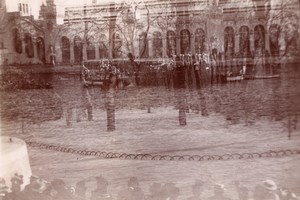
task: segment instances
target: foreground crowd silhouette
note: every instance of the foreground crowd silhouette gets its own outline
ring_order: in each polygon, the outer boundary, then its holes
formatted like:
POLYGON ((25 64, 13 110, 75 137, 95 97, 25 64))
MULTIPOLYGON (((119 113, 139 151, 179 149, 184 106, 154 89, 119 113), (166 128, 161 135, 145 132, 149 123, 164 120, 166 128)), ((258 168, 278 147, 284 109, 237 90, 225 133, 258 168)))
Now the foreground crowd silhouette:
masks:
MULTIPOLYGON (((133 177, 128 180, 127 186, 119 191, 118 194, 112 194, 108 192, 109 183, 107 179, 101 176, 95 177, 96 188, 91 190, 88 195, 87 180, 83 180, 76 183, 75 187, 70 187, 61 179, 54 179, 51 183, 34 176, 30 177, 30 183, 21 191, 21 186, 23 183, 23 176, 16 174, 11 180, 11 186, 10 191, 2 177, 0 180, 0 200, 114 200, 112 199, 121 200, 173 200, 180 199, 180 189, 173 183, 160 184, 155 182, 151 184, 147 193, 143 191, 137 178, 133 177)), ((238 182, 235 182, 237 197, 231 197, 228 191, 223 184, 215 184, 212 188, 212 195, 206 199, 202 195, 206 192, 203 188, 205 183, 196 179, 194 186, 192 184, 190 197, 186 200, 198 200, 202 199, 213 200, 233 200, 237 199, 242 200, 299 200, 300 198, 294 193, 286 189, 278 187, 276 183, 272 180, 268 179, 257 184, 253 191, 250 191, 247 187, 243 186, 238 182)))

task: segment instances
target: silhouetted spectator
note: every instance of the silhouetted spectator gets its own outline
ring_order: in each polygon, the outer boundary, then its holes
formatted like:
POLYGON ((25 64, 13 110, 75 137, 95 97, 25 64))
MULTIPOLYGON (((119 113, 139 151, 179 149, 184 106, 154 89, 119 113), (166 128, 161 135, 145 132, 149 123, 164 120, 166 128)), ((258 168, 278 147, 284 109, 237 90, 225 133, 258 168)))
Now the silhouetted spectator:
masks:
POLYGON ((22 175, 18 175, 18 173, 16 173, 11 179, 11 192, 7 193, 3 199, 6 200, 18 200, 19 198, 19 194, 21 191, 21 186, 23 183, 23 177, 22 175))
POLYGON ((187 199, 190 200, 197 200, 201 199, 202 190, 203 184, 203 182, 198 180, 198 182, 197 180, 193 186, 192 185, 192 190, 193 196, 187 199))
POLYGON ((43 192, 46 190, 47 186, 45 181, 37 178, 35 177, 31 177, 30 180, 30 184, 26 186, 24 190, 19 194, 19 200, 51 200, 52 198, 48 195, 43 192))
POLYGON ((6 182, 4 178, 0 178, 0 200, 1 200, 5 197, 3 196, 6 196, 8 192, 8 186, 6 186, 6 182))
POLYGON ((254 200, 280 200, 279 195, 278 197, 277 190, 278 188, 276 184, 273 180, 268 180, 270 179, 263 181, 262 184, 259 185, 255 187, 255 189, 253 197, 254 200))
POLYGON ((53 193, 53 199, 58 200, 69 200, 74 199, 72 194, 71 193, 71 192, 66 189, 66 185, 64 181, 60 179, 56 179, 51 182, 51 186, 53 187, 52 195, 53 193))
POLYGON ((112 198, 111 194, 108 193, 107 189, 108 185, 108 181, 106 179, 101 176, 97 177, 96 178, 97 186, 96 190, 92 191, 91 198, 91 200, 112 200, 112 198))
POLYGON ((225 188, 223 184, 216 184, 214 187, 214 195, 211 197, 207 199, 211 200, 230 200, 230 198, 225 196, 225 188))
POLYGON ((179 194, 179 188, 178 188, 172 183, 167 183, 162 187, 161 192, 162 196, 162 200, 176 200, 178 198, 179 194))
POLYGON ((23 175, 18 175, 18 173, 17 173, 13 176, 15 177, 12 177, 11 181, 12 185, 11 187, 11 191, 17 193, 21 191, 21 186, 23 183, 23 175))
POLYGON ((123 190, 121 190, 118 196, 118 200, 141 200, 145 199, 144 194, 142 190, 139 186, 139 183, 137 178, 133 177, 128 181, 128 187, 123 190))
POLYGON ((157 183, 153 183, 150 187, 150 195, 145 199, 150 200, 160 200, 161 198, 161 184, 157 183))
POLYGON ((247 188, 243 186, 241 186, 239 181, 236 181, 235 184, 237 191, 239 199, 240 200, 248 200, 249 194, 248 188, 247 188))
POLYGON ((296 200, 300 198, 297 198, 296 194, 292 192, 285 188, 281 188, 280 190, 279 188, 279 193, 278 195, 280 199, 281 200, 296 200))
POLYGON ((85 200, 86 198, 86 192, 87 190, 84 179, 83 181, 80 181, 76 183, 75 194, 76 200, 85 200))

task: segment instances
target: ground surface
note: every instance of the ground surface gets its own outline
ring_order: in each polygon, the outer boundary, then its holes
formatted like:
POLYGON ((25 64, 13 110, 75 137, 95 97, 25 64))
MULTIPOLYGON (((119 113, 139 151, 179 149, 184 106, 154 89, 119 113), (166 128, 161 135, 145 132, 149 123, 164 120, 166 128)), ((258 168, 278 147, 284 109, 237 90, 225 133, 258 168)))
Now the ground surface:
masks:
MULTIPOLYGON (((222 116, 212 114, 208 117, 204 117, 199 114, 191 113, 187 114, 188 125, 184 127, 178 126, 178 111, 172 107, 152 109, 151 114, 144 110, 135 109, 129 110, 116 110, 116 132, 106 132, 106 111, 94 109, 94 121, 73 122, 72 126, 68 127, 65 118, 55 121, 44 122, 40 125, 26 125, 22 134, 20 122, 2 122, 1 129, 3 135, 15 136, 25 140, 65 146, 83 150, 91 150, 121 153, 149 153, 155 155, 218 155, 238 153, 260 153, 272 150, 298 149, 300 142, 300 132, 296 129, 292 134, 292 139, 288 140, 285 120, 273 121, 261 119, 252 125, 238 124, 232 124, 222 116)), ((66 181, 68 185, 74 185, 78 181, 85 179, 90 180, 89 191, 94 189, 94 177, 101 174, 109 180, 109 189, 115 198, 120 188, 125 186, 129 178, 133 176, 139 178, 142 189, 148 194, 149 186, 154 182, 164 183, 173 182, 181 189, 179 199, 185 199, 192 194, 191 187, 196 180, 202 180, 204 184, 204 196, 211 196, 212 186, 216 183, 223 183, 228 189, 227 193, 235 199, 237 198, 234 181, 238 180, 251 190, 258 183, 267 178, 275 180, 280 186, 290 188, 300 194, 300 175, 299 171, 300 155, 278 157, 222 161, 172 161, 130 160, 117 159, 113 160, 96 158, 92 156, 82 156, 48 150, 44 150, 28 147, 33 174, 50 181, 57 177, 66 181)))

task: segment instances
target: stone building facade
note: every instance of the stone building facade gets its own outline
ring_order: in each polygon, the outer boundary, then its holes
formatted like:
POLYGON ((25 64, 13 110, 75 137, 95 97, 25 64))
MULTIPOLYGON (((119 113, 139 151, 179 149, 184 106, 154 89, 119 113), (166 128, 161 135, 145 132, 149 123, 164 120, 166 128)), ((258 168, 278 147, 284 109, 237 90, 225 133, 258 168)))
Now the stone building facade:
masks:
MULTIPOLYGON (((45 5, 41 6, 39 20, 14 14, 14 20, 10 27, 3 28, 7 31, 0 32, 1 38, 11 37, 10 41, 6 41, 8 46, 6 55, 1 49, 2 58, 7 58, 9 63, 44 63, 67 64, 79 64, 82 60, 115 59, 126 59, 128 53, 132 53, 137 58, 147 60, 156 60, 161 61, 167 58, 171 58, 175 55, 192 55, 196 56, 205 53, 210 54, 214 51, 225 59, 236 56, 258 55, 267 53, 274 56, 285 54, 287 50, 295 53, 299 52, 300 43, 299 38, 299 1, 293 0, 284 1, 280 0, 253 0, 249 1, 235 0, 168 0, 160 1, 154 0, 126 2, 128 1, 114 1, 110 3, 102 3, 95 1, 83 6, 65 8, 64 24, 60 25, 56 24, 56 8, 53 0, 47 0, 45 5), (15 27, 20 33, 16 33, 15 27)), ((13 14, 7 13, 6 17, 13 14)))

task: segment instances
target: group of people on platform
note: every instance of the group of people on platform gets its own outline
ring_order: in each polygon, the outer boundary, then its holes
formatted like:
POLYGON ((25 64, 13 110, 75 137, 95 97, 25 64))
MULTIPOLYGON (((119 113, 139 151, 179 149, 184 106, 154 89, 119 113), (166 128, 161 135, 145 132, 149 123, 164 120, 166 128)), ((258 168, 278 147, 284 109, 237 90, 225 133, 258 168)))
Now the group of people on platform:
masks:
MULTIPOLYGON (((173 200, 180 199, 180 188, 173 183, 168 183, 162 184, 155 182, 150 185, 148 194, 146 194, 141 187, 139 181, 136 177, 131 177, 128 181, 126 187, 122 188, 117 194, 111 194, 108 189, 109 183, 107 179, 102 176, 95 177, 93 180, 82 180, 77 182, 75 186, 70 187, 61 179, 54 179, 51 183, 34 176, 30 177, 30 183, 21 191, 21 186, 23 183, 22 176, 17 177, 13 177, 11 181, 11 189, 7 187, 3 178, 0 179, 0 200, 114 200, 112 199, 121 200, 173 200), (89 189, 88 186, 92 181, 97 183, 94 189, 89 189)), ((287 189, 279 188, 273 180, 268 179, 259 183, 252 192, 248 188, 237 181, 233 184, 236 189, 234 197, 232 196, 232 191, 230 191, 222 184, 213 184, 211 191, 207 191, 203 188, 207 187, 203 181, 198 180, 192 185, 190 197, 186 197, 187 200, 198 200, 202 199, 213 200, 300 200, 299 196, 287 189), (209 192, 209 194, 210 195, 204 193, 209 192)))
MULTIPOLYGON (((221 53, 218 53, 216 49, 213 49, 211 54, 206 53, 193 55, 191 54, 185 54, 175 55, 171 58, 165 59, 162 63, 153 65, 136 61, 134 56, 130 53, 128 55, 128 62, 123 63, 122 66, 119 64, 111 64, 113 63, 107 60, 108 64, 104 64, 105 67, 99 68, 99 69, 108 73, 108 84, 112 87, 122 87, 130 85, 139 86, 149 76, 154 73, 156 74, 154 78, 158 80, 158 77, 162 78, 165 85, 169 86, 171 81, 177 81, 176 73, 179 74, 184 71, 186 78, 187 85, 191 85, 193 81, 197 86, 200 85, 200 81, 206 80, 220 82, 224 82, 228 76, 241 76, 247 74, 253 74, 257 73, 261 74, 267 72, 272 74, 278 69, 278 62, 270 55, 268 51, 262 52, 259 54, 255 53, 244 55, 238 53, 228 56, 221 53)), ((85 68, 87 72, 89 70, 85 68)))

